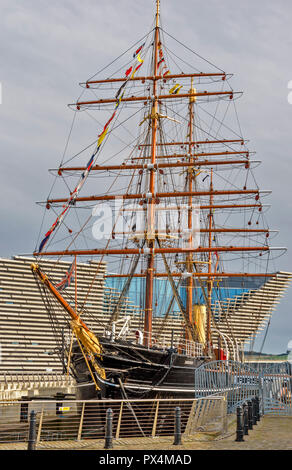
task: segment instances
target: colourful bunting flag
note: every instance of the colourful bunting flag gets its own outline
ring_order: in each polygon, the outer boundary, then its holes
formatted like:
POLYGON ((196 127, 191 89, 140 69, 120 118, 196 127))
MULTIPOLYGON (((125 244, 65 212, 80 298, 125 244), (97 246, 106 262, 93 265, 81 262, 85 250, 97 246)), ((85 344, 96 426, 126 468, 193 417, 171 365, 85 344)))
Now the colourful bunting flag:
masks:
MULTIPOLYGON (((98 137, 97 143, 97 147, 94 153, 90 159, 87 165, 86 170, 82 173, 81 178, 79 182, 64 205, 64 209, 60 215, 59 215, 54 223, 41 242, 39 248, 39 253, 41 253, 49 239, 51 235, 54 231, 58 225, 60 225, 64 218, 67 211, 74 202, 88 175, 91 169, 94 162, 94 159, 100 149, 102 143, 107 134, 109 126, 114 117, 124 95, 124 90, 122 94, 121 93, 123 89, 126 85, 129 79, 132 78, 137 71, 142 65, 144 61, 141 58, 140 53, 143 48, 145 43, 137 49, 133 56, 133 57, 137 59, 140 64, 134 70, 132 65, 125 73, 126 79, 119 89, 116 95, 116 102, 115 109, 110 119, 106 123, 102 132, 98 137)), ((68 280, 69 284, 70 282, 69 275, 68 273, 73 270, 70 268, 67 274, 69 276, 58 285, 61 285, 64 281, 64 286, 68 280)), ((68 283, 65 287, 61 287, 63 288, 67 287, 68 283)))
POLYGON ((100 145, 103 141, 106 136, 106 135, 108 131, 108 129, 106 129, 97 137, 99 137, 98 140, 98 146, 100 146, 100 145))
POLYGON ((144 47, 145 43, 143 43, 136 51, 133 55, 133 58, 137 58, 136 57, 142 49, 144 47))
POLYGON ((169 90, 169 94, 177 94, 182 87, 183 86, 178 85, 180 84, 176 84, 169 90))

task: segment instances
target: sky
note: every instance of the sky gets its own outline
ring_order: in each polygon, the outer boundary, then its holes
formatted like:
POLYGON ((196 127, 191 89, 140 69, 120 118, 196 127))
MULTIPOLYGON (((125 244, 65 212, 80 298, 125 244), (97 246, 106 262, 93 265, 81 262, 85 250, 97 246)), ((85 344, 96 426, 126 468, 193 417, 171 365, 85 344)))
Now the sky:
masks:
MULTIPOLYGON (((33 252, 41 222, 42 212, 35 202, 46 198, 52 183, 52 178, 47 169, 59 166, 72 120, 72 112, 67 106, 81 93, 78 83, 85 80, 133 44, 151 29, 154 11, 154 0, 106 0, 84 0, 80 2, 76 0, 28 0, 16 1, 0 0, 0 42, 2 102, 0 106, 0 157, 1 161, 0 210, 0 257, 33 252)), ((227 72, 233 73, 232 87, 245 93, 237 104, 243 135, 249 139, 263 164, 256 171, 258 186, 273 191, 269 201, 272 205, 268 217, 270 227, 281 230, 275 242, 277 246, 286 246, 289 252, 277 261, 278 270, 292 271, 291 215, 292 211, 291 184, 292 178, 291 156, 292 140, 292 104, 288 102, 289 83, 292 79, 292 34, 291 27, 292 3, 288 0, 246 0, 238 3, 233 0, 209 0, 205 2, 194 0, 161 0, 161 19, 165 30, 227 72)), ((264 350, 275 353, 283 352, 292 338, 291 288, 282 300, 272 319, 264 350)), ((260 349, 262 336, 258 338, 255 346, 260 349)))

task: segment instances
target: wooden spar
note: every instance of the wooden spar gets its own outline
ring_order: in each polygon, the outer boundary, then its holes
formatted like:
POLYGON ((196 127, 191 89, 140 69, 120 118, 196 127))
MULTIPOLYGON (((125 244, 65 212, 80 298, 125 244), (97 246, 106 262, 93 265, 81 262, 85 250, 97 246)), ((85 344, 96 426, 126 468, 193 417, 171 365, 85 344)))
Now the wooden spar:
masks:
MULTIPOLYGON (((210 208, 217 209, 233 209, 252 208, 258 208, 259 211, 261 211, 263 207, 266 207, 266 205, 258 204, 216 204, 211 206, 209 205, 204 205, 200 206, 200 210, 209 210, 210 208)), ((174 206, 165 207, 164 210, 178 210, 179 206, 178 204, 178 208, 172 207, 174 206)))
MULTIPOLYGON (((227 76, 224 72, 222 73, 203 73, 181 74, 169 74, 164 77, 162 75, 150 76, 133 77, 128 79, 130 81, 140 81, 145 82, 146 80, 157 81, 161 80, 166 81, 173 79, 180 78, 204 78, 221 77, 223 82, 227 76)), ((80 85, 84 85, 90 89, 90 85, 106 83, 116 83, 125 81, 125 77, 122 78, 112 78, 101 80, 90 80, 86 82, 81 82, 80 85)), ((233 74, 228 74, 229 77, 233 74)))
MULTIPOLYGON (((152 326, 153 304, 153 288, 154 258, 154 254, 153 250, 155 241, 154 229, 155 219, 155 202, 154 198, 155 192, 155 173, 154 168, 151 168, 149 178, 149 191, 152 196, 148 209, 148 230, 147 241, 150 252, 148 255, 146 279, 145 302, 144 327, 143 344, 147 347, 151 347, 152 341, 152 326)), ((156 94, 157 94, 157 81, 153 80, 153 97, 151 113, 152 122, 151 149, 151 163, 154 167, 156 163, 156 145, 157 123, 157 118, 158 102, 156 94)), ((158 52, 159 34, 159 0, 157 0, 156 21, 154 44, 154 52, 153 75, 157 75, 158 52)))
POLYGON ((70 316, 72 319, 76 321, 88 332, 90 331, 86 324, 81 320, 77 313, 70 305, 62 296, 60 293, 51 282, 46 275, 42 272, 37 264, 33 263, 31 267, 33 272, 37 274, 39 278, 46 286, 59 303, 60 303, 70 316))
MULTIPOLYGON (((231 205, 226 204, 214 205, 214 203, 211 207, 210 205, 205 205, 199 206, 200 210, 209 210, 210 208, 214 209, 235 208, 256 208, 261 209, 269 205, 253 204, 229 204, 231 205)), ((159 205, 156 209, 156 211, 175 211, 184 210, 186 209, 186 205, 177 203, 176 205, 163 206, 159 207, 159 205)), ((139 211, 143 211, 147 210, 143 207, 138 208, 138 207, 134 209, 139 211)), ((128 212, 133 211, 133 208, 129 207, 131 208, 126 208, 125 207, 124 212, 130 211, 128 212)), ((201 231, 203 230, 205 229, 201 229, 201 231)))
MULTIPOLYGON (((93 196, 77 197, 74 201, 91 201, 106 200, 125 199, 123 200, 132 199, 146 199, 148 195, 144 194, 119 194, 114 195, 93 196)), ((211 195, 210 191, 195 191, 191 193, 186 191, 186 192, 179 191, 177 192, 156 193, 154 197, 157 198, 172 197, 176 198, 180 197, 197 196, 209 196, 211 195)), ((221 190, 217 191, 212 191, 212 196, 221 196, 247 194, 252 194, 259 195, 259 193, 264 191, 256 190, 221 190)), ((61 198, 57 199, 49 199, 45 202, 49 203, 58 203, 67 202, 68 198, 61 198)))
MULTIPOLYGON (((52 251, 47 251, 42 252, 42 256, 56 256, 67 255, 71 256, 76 254, 81 256, 86 255, 119 255, 123 254, 127 255, 138 254, 138 253, 145 254, 151 254, 151 252, 156 254, 165 253, 186 253, 190 251, 197 253, 222 252, 237 252, 258 251, 260 252, 265 251, 269 251, 271 247, 265 246, 251 246, 247 247, 233 246, 225 246, 223 247, 199 247, 195 249, 173 248, 154 248, 156 249, 150 248, 150 253, 149 253, 149 249, 144 249, 131 248, 123 249, 94 249, 74 250, 52 251)), ((39 256, 40 253, 34 251, 34 256, 39 256)))
MULTIPOLYGON (((132 170, 147 169, 147 164, 142 165, 142 164, 131 165, 125 164, 119 165, 111 165, 101 166, 97 165, 92 167, 90 171, 103 171, 126 170, 132 170)), ((214 165, 212 166, 221 165, 233 165, 242 164, 249 165, 256 162, 248 160, 244 160, 230 160, 206 161, 202 161, 196 162, 196 167, 214 165)), ((157 169, 167 168, 186 167, 192 167, 193 165, 192 160, 187 162, 171 163, 163 163, 155 164, 154 168, 157 169)), ((57 170, 59 174, 63 172, 70 171, 85 171, 86 167, 62 167, 57 170)), ((162 158, 170 158, 166 156, 162 158)), ((193 155, 190 157, 193 158, 193 155)))
MULTIPOLYGON (((234 143, 238 143, 242 145, 246 142, 246 141, 242 139, 233 139, 225 140, 227 139, 223 140, 213 140, 197 141, 193 141, 190 143, 194 146, 197 146, 207 144, 216 144, 223 143, 221 144, 234 143)), ((166 142, 164 143, 157 143, 157 146, 188 146, 189 142, 166 142)), ((148 147, 151 145, 149 144, 139 144, 137 148, 148 147)))
MULTIPOLYGON (((183 153, 185 154, 178 154, 169 155, 167 154, 163 155, 159 155, 156 157, 160 159, 165 158, 187 158, 192 157, 199 158, 197 157, 215 156, 219 156, 224 155, 222 156, 231 155, 246 155, 246 158, 248 158, 251 152, 247 151, 224 151, 222 152, 214 152, 210 153, 206 152, 198 153, 198 152, 191 154, 183 153)), ((149 157, 135 157, 130 160, 145 160, 149 159, 149 157)))
MULTIPOLYGON (((187 277, 186 293, 186 314, 189 324, 193 326, 193 276, 187 277)), ((193 120, 194 106, 195 98, 192 96, 189 100, 189 146, 188 146, 190 158, 189 164, 192 168, 194 164, 194 157, 192 154, 193 127, 193 120)), ((188 228, 190 234, 188 243, 191 248, 193 240, 192 234, 193 224, 193 197, 189 195, 188 200, 188 228)), ((187 272, 193 272, 193 256, 192 252, 186 253, 186 264, 187 272)), ((190 170, 187 175, 188 189, 191 194, 193 191, 193 175, 190 170)), ((187 341, 192 339, 190 331, 186 325, 185 333, 185 337, 187 341)), ((191 85, 190 94, 194 94, 195 90, 193 87, 193 79, 191 79, 191 85)))
MULTIPOLYGON (((221 278, 228 277, 273 277, 278 273, 237 273, 215 272, 210 274, 201 272, 193 272, 191 276, 204 278, 213 277, 221 278)), ((130 276, 129 274, 108 274, 104 277, 122 278, 130 276)), ((154 276, 159 278, 168 277, 168 273, 160 273, 154 272, 154 276)), ((184 275, 180 272, 171 272, 171 277, 181 277, 184 275)), ((132 277, 145 277, 145 273, 135 273, 132 277)))
MULTIPOLYGON (((72 320, 71 325, 72 331, 73 331, 81 350, 89 370, 97 389, 99 389, 89 364, 89 358, 93 366, 98 374, 104 379, 106 378, 105 372, 103 368, 99 366, 94 356, 95 355, 100 358, 102 353, 102 348, 97 337, 94 334, 80 318, 78 314, 62 296, 48 278, 48 276, 44 274, 36 263, 32 263, 31 268, 32 272, 36 275, 58 302, 70 316, 72 320), (85 349, 86 355, 83 350, 83 349, 85 349)), ((71 345, 70 347, 70 355, 71 353, 71 345)), ((71 340, 72 342, 73 336, 71 340)))
MULTIPOLYGON (((266 229, 250 229, 230 228, 232 229, 226 228, 228 229, 222 228, 218 229, 212 228, 211 229, 207 228, 208 229, 202 229, 198 230, 198 232, 203 233, 268 233, 273 231, 274 230, 266 229)), ((113 233, 116 235, 140 235, 146 233, 143 231, 135 231, 134 233, 130 231, 128 232, 121 232, 117 231, 113 233)), ((169 233, 166 231, 158 231, 158 229, 156 235, 161 237, 162 235, 166 235, 169 233)), ((171 234, 181 234, 184 232, 181 230, 171 230, 171 234)), ((209 209, 212 209, 213 206, 209 206, 209 209)), ((130 212, 134 209, 129 209, 130 212)))
MULTIPOLYGON (((207 92, 203 92, 195 93, 195 95, 187 93, 183 94, 169 94, 156 96, 154 99, 155 101, 170 99, 178 99, 189 98, 193 96, 197 97, 214 96, 228 96, 231 100, 235 94, 241 94, 241 92, 228 91, 224 92, 207 92)), ((81 106, 98 105, 116 103, 116 99, 98 99, 100 100, 86 101, 82 101, 70 104, 69 106, 76 106, 79 110, 81 106)), ((128 98, 122 98, 121 101, 124 102, 153 102, 153 96, 132 97, 133 96, 128 98)), ((156 81, 154 79, 153 84, 156 84, 156 81)))

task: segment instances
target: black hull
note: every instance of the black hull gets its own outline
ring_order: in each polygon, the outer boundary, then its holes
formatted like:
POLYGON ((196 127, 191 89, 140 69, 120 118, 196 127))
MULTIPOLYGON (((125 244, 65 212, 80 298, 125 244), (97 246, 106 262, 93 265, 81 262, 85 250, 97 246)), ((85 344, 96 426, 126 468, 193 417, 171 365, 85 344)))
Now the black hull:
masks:
POLYGON ((129 398, 133 399, 154 398, 195 398, 194 379, 194 370, 207 361, 206 357, 196 358, 178 353, 174 350, 148 349, 142 346, 123 341, 113 343, 104 338, 99 338, 104 351, 103 358, 99 363, 106 371, 106 380, 102 379, 91 369, 101 390, 97 390, 87 365, 79 349, 78 345, 74 345, 73 349, 72 364, 75 377, 77 381, 77 398, 82 400, 97 399, 114 399, 129 398))

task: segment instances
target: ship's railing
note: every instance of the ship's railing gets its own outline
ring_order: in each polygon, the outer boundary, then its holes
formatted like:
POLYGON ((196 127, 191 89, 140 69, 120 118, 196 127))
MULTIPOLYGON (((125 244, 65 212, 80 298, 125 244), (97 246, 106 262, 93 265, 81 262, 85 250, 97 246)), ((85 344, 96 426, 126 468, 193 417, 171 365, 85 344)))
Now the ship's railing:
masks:
MULTIPOLYGON (((139 330, 127 331, 127 335, 120 337, 123 339, 127 339, 138 344, 145 345, 145 344, 152 348, 157 348, 165 350, 170 348, 174 348, 180 353, 184 354, 191 357, 200 357, 204 356, 204 345, 200 343, 189 340, 183 339, 179 336, 174 336, 171 340, 169 335, 164 335, 156 336, 152 333, 143 332, 139 330)), ((103 334, 109 338, 113 340, 119 338, 119 334, 114 331, 111 332, 105 328, 103 334)))
POLYGON ((154 349, 155 347, 166 350, 167 349, 172 348, 176 349, 179 353, 184 354, 191 357, 200 357, 204 356, 204 344, 200 343, 189 340, 183 339, 177 336, 170 340, 169 336, 163 335, 156 337, 151 334, 143 333, 143 341, 145 337, 154 349))
POLYGON ((40 400, 13 402, 0 402, 0 448, 7 448, 7 444, 14 443, 14 449, 27 447, 30 414, 32 410, 36 412, 36 441, 37 449, 48 448, 59 448, 65 440, 67 449, 70 441, 76 450, 78 444, 84 448, 95 445, 103 447, 104 443, 106 423, 106 413, 109 408, 113 411, 113 421, 112 425, 114 442, 122 444, 124 439, 139 438, 166 438, 174 435, 175 409, 180 406, 182 431, 184 439, 193 438, 197 432, 207 432, 209 439, 212 432, 216 436, 221 433, 225 433, 227 424, 227 409, 225 396, 213 396, 196 399, 157 399, 123 400, 89 400, 85 401, 71 400, 40 400))

